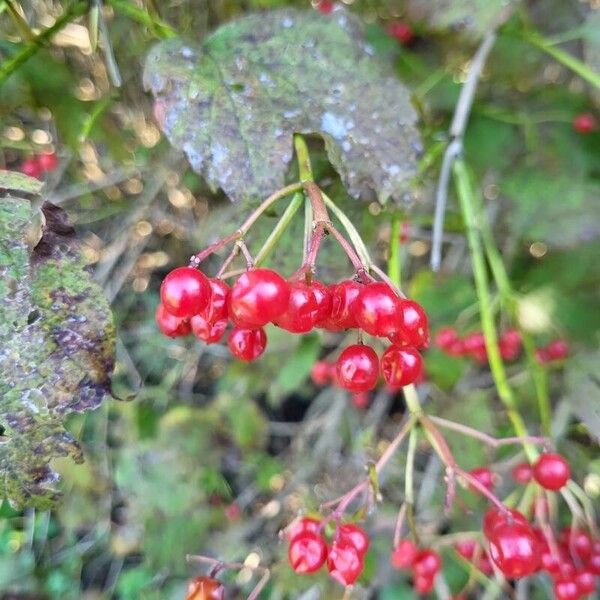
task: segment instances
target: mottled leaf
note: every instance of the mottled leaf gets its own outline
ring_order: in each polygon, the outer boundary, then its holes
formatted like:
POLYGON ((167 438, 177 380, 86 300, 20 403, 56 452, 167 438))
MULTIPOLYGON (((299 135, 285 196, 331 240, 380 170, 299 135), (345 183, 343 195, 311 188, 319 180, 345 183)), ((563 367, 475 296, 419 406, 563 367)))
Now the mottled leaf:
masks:
POLYGON ((215 188, 220 186, 233 201, 263 197, 283 186, 287 165, 292 157, 292 136, 293 132, 320 133, 324 137, 329 157, 348 190, 355 197, 376 194, 379 199, 409 200, 409 180, 415 173, 420 144, 415 124, 417 117, 405 88, 396 78, 390 64, 380 61, 364 40, 362 26, 358 20, 340 8, 328 17, 317 12, 286 9, 248 16, 221 27, 199 47, 174 38, 159 43, 147 58, 144 76, 145 85, 156 97, 155 112, 157 119, 173 145, 185 151, 193 167, 215 188))
MULTIPOLYGON (((595 11, 590 11, 583 28, 583 47, 585 62, 595 73, 600 73, 600 10, 596 9, 595 11)), ((600 90, 590 85, 590 92, 595 101, 596 105, 600 106, 600 90)))
POLYGON ((59 495, 56 485, 58 477, 49 464, 54 457, 71 456, 76 462, 83 459, 80 447, 64 427, 63 422, 67 414, 96 408, 109 394, 114 355, 114 333, 108 303, 86 271, 78 248, 74 231, 63 210, 47 202, 42 205, 44 223, 41 237, 33 249, 29 249, 30 227, 34 214, 31 200, 23 196, 33 194, 39 187, 37 182, 14 174, 0 173, 0 423, 4 430, 3 442, 0 446, 0 494, 7 497, 17 505, 31 505, 47 509, 59 495))
POLYGON ((600 378, 598 374, 600 365, 600 350, 596 352, 578 356, 571 363, 566 374, 566 387, 567 399, 574 413, 587 428, 591 436, 600 444, 600 378))

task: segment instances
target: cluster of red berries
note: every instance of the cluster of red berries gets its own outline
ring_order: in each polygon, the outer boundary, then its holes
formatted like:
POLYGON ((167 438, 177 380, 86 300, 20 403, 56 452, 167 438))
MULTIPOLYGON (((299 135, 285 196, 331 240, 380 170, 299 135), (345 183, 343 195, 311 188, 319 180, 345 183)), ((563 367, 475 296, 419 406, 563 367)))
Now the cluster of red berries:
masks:
POLYGON ((541 364, 545 364, 551 362, 563 360, 569 355, 569 345, 566 340, 559 338, 552 341, 545 346, 540 347, 536 349, 535 354, 536 360, 541 364))
MULTIPOLYGON (((454 357, 469 356, 479 363, 484 364, 488 362, 487 354, 484 335, 480 330, 469 334, 461 338, 455 328, 451 327, 444 327, 437 334, 435 340, 436 345, 447 354, 454 357)), ((521 352, 522 348, 522 342, 520 333, 514 329, 509 329, 502 333, 499 339, 499 349, 503 360, 511 361, 517 359, 521 352)))
POLYGON ((315 519, 305 517, 294 522, 285 530, 284 534, 289 543, 288 550, 288 556, 289 564, 296 573, 303 574, 309 574, 317 571, 326 564, 331 577, 343 586, 349 586, 354 584, 364 569, 364 557, 369 547, 369 537, 363 529, 352 523, 338 524, 330 546, 323 535, 324 523, 315 519))
POLYGON ((43 173, 52 171, 56 169, 59 163, 58 158, 55 153, 43 153, 43 154, 32 156, 24 159, 21 163, 19 170, 25 175, 36 178, 40 178, 43 174, 43 173))
POLYGON ((211 577, 205 576, 200 576, 193 579, 189 582, 186 596, 186 600, 224 600, 225 596, 225 588, 221 582, 211 577))
POLYGON ((598 126, 598 122, 596 118, 592 113, 587 112, 576 115, 572 122, 573 128, 577 133, 584 134, 588 134, 593 132, 597 130, 598 126))
POLYGON ((417 349, 427 347, 429 336, 427 317, 421 306, 413 301, 400 298, 390 286, 383 282, 360 283, 351 279, 328 286, 314 279, 309 283, 304 280, 286 280, 273 270, 261 268, 250 269, 241 275, 231 288, 219 278, 208 278, 195 267, 179 267, 169 273, 162 282, 160 294, 161 300, 156 312, 156 321, 161 332, 170 337, 186 335, 191 332, 206 343, 215 343, 221 339, 230 320, 234 325, 228 339, 228 347, 235 357, 248 361, 256 359, 264 352, 267 342, 264 326, 269 322, 292 333, 307 333, 316 327, 336 332, 356 327, 373 336, 387 338, 393 343, 384 353, 380 361, 374 349, 366 344, 354 344, 344 349, 336 362, 336 381, 342 388, 355 392, 365 392, 376 386, 380 371, 388 387, 398 388, 414 382, 422 373, 422 358, 417 349))
POLYGON ((440 572, 442 565, 442 561, 440 555, 434 550, 429 548, 419 549, 410 539, 401 539, 393 550, 390 557, 390 561, 393 567, 400 570, 407 569, 411 569, 413 577, 413 586, 416 593, 421 594, 429 594, 433 589, 436 576, 440 572))

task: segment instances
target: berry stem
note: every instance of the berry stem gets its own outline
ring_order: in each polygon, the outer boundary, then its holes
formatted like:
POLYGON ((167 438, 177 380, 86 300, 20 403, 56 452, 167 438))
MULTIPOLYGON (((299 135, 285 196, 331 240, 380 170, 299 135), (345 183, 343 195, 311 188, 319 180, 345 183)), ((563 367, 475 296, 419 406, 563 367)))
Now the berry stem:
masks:
POLYGON ((407 520, 411 533, 411 537, 416 545, 419 546, 420 542, 414 514, 414 465, 418 436, 418 431, 416 427, 412 427, 409 435, 405 473, 405 501, 407 520))
POLYGON ((387 274, 390 281, 393 282, 396 288, 400 288, 401 284, 401 271, 400 242, 401 216, 397 211, 392 214, 389 247, 389 254, 387 274))
POLYGON ((399 509, 394 530, 393 541, 393 548, 397 547, 401 538, 402 527, 403 525, 404 519, 406 512, 406 503, 403 503, 399 509))

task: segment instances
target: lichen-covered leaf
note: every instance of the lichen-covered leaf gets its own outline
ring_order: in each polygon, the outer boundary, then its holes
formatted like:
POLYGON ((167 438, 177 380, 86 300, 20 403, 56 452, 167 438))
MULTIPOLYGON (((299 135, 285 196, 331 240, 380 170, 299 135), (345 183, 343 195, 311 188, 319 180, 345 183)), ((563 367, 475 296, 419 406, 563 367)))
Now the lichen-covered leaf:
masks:
POLYGON ((204 176, 211 186, 222 188, 233 201, 263 197, 282 186, 287 165, 292 158, 292 136, 294 132, 323 134, 330 160, 339 173, 348 191, 355 197, 375 194, 382 202, 390 197, 400 201, 410 199, 409 182, 415 173, 420 144, 415 124, 417 118, 406 89, 396 78, 390 65, 377 59, 364 40, 362 27, 356 18, 339 8, 327 16, 311 11, 286 9, 248 16, 221 27, 199 47, 174 38, 160 43, 148 55, 144 76, 145 85, 156 96, 155 115, 173 145, 185 151, 193 168, 204 176))
POLYGON ((85 269, 76 241, 75 233, 63 210, 47 202, 42 205, 44 223, 41 237, 33 249, 28 248, 28 235, 34 212, 31 201, 25 197, 40 189, 36 182, 11 173, 0 173, 0 424, 4 430, 0 451, 0 494, 19 506, 28 505, 44 508, 51 506, 58 496, 56 484, 58 477, 49 464, 52 459, 61 456, 71 456, 76 462, 83 459, 81 449, 62 424, 67 414, 96 408, 109 395, 114 356, 114 332, 108 303, 85 269))
POLYGON ((409 0, 407 7, 409 18, 416 21, 427 21, 433 29, 463 31, 475 37, 480 36, 494 27, 501 15, 514 0, 493 1, 487 0, 409 0))

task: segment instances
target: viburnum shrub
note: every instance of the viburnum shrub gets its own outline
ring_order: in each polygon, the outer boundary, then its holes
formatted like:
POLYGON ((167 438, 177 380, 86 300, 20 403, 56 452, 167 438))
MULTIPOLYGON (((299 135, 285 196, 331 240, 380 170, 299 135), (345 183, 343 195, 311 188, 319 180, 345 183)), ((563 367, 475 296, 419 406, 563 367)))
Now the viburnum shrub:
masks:
MULTIPOLYGON (((495 438, 464 425, 425 412, 414 385, 423 378, 422 352, 429 344, 428 315, 418 303, 406 297, 390 277, 371 260, 356 228, 345 218, 346 238, 331 221, 327 207, 333 204, 309 177, 269 196, 238 229, 192 257, 189 265, 175 268, 164 278, 156 318, 159 329, 171 338, 191 334, 208 344, 217 343, 227 334, 227 345, 234 358, 251 362, 267 351, 268 328, 275 327, 300 336, 316 329, 345 334, 342 346, 313 364, 310 375, 316 386, 336 385, 352 393, 354 406, 367 407, 370 393, 381 379, 391 394, 401 390, 408 410, 400 430, 369 470, 368 476, 339 498, 322 504, 318 512, 292 521, 280 535, 287 545, 287 561, 292 572, 307 577, 326 569, 331 579, 349 590, 361 577, 372 540, 368 523, 359 523, 372 510, 379 493, 378 478, 404 440, 408 439, 404 501, 399 509, 389 551, 391 567, 407 574, 417 595, 431 593, 449 550, 483 577, 491 577, 495 571, 512 581, 543 571, 552 579, 556 598, 584 598, 593 588, 600 570, 600 542, 583 492, 572 480, 568 460, 552 449, 549 439, 529 435, 519 414, 505 398, 517 437, 495 438), (445 467, 448 511, 453 506, 458 486, 485 503, 480 530, 439 536, 418 531, 414 512, 413 473, 417 444, 429 444, 445 467), (313 214, 302 262, 294 273, 284 274, 258 265, 243 240, 254 223, 274 202, 302 189, 313 214), (465 470, 444 437, 443 429, 469 437, 492 448, 521 445, 528 460, 513 463, 510 475, 515 490, 503 500, 495 494, 504 475, 485 465, 465 470), (317 278, 317 260, 324 235, 333 237, 348 257, 355 273, 339 282, 324 282, 317 278), (557 534, 550 507, 556 507, 560 493, 575 516, 572 525, 557 534), (215 274, 200 270, 205 258, 229 244, 233 247, 215 274), (241 254, 245 264, 242 269, 232 269, 232 263, 241 254)), ((505 329, 500 335, 485 329, 460 336, 454 327, 442 327, 435 336, 435 345, 451 356, 468 355, 497 374, 499 361, 517 361, 526 350, 527 359, 539 369, 549 360, 560 360, 568 354, 568 345, 560 338, 537 350, 519 329, 505 329), (548 360, 539 360, 542 350, 548 360)), ((225 568, 242 568, 235 563, 223 563, 204 557, 197 557, 225 568)), ((307 152, 301 137, 295 139, 297 152, 307 152)), ((307 153, 300 160, 309 165, 307 153)), ((250 596, 256 598, 262 584, 250 596)))

